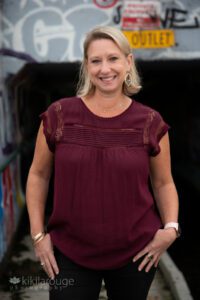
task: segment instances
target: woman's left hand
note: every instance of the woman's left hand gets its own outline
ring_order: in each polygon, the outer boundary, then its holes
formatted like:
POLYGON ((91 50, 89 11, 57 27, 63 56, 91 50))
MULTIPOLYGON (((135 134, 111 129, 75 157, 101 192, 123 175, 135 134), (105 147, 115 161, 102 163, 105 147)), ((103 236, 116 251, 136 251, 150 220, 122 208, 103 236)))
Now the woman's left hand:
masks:
POLYGON ((140 271, 145 267, 145 271, 148 272, 153 265, 157 267, 159 261, 161 256, 166 250, 175 240, 177 236, 175 231, 174 228, 170 228, 166 229, 159 229, 155 234, 152 240, 146 245, 144 249, 143 249, 133 258, 133 262, 137 261, 137 260, 143 256, 144 256, 144 258, 137 269, 140 271))

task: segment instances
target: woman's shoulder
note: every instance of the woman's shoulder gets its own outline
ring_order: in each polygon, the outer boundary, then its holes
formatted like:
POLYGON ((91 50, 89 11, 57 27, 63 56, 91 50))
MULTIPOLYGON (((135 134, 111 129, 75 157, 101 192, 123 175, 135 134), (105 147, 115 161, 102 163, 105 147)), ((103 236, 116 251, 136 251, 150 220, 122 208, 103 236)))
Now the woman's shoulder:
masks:
POLYGON ((60 108, 60 109, 71 106, 71 105, 75 105, 77 103, 78 97, 74 96, 70 97, 67 97, 61 98, 52 102, 50 106, 53 106, 55 108, 60 108))
POLYGON ((159 112, 155 109, 147 105, 142 103, 135 100, 134 99, 135 103, 135 108, 140 112, 146 114, 153 113, 157 113, 159 112))
POLYGON ((145 124, 145 126, 148 126, 153 123, 162 120, 162 117, 160 113, 154 108, 152 108, 152 107, 137 101, 135 101, 135 103, 134 112, 137 117, 137 120, 140 120, 141 123, 145 124))
POLYGON ((54 101, 49 105, 47 110, 56 113, 62 112, 63 113, 71 112, 77 107, 78 101, 78 97, 74 96, 75 97, 69 97, 61 98, 57 100, 54 101))

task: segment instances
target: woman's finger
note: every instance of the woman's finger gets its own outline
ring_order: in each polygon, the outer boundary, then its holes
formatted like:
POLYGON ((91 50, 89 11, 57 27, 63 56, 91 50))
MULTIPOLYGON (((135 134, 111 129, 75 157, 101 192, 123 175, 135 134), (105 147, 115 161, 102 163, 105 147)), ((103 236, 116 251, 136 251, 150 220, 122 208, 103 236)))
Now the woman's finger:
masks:
POLYGON ((53 269, 50 262, 48 258, 45 258, 44 261, 44 266, 43 266, 46 272, 51 279, 54 279, 55 275, 53 271, 53 269))
POLYGON ((151 248, 150 245, 152 245, 150 243, 143 249, 133 258, 133 262, 135 262, 146 254, 150 252, 151 248))
POLYGON ((59 273, 59 269, 57 263, 53 252, 52 251, 49 255, 49 260, 53 270, 55 274, 58 274, 59 273))
POLYGON ((140 271, 153 259, 153 255, 147 254, 146 254, 144 258, 140 264, 138 268, 139 272, 140 271))
POLYGON ((151 254, 147 255, 149 256, 149 263, 148 261, 147 265, 145 269, 145 272, 149 272, 149 271, 153 265, 154 265, 156 260, 157 260, 157 258, 156 254, 152 255, 154 254, 149 255, 151 254))

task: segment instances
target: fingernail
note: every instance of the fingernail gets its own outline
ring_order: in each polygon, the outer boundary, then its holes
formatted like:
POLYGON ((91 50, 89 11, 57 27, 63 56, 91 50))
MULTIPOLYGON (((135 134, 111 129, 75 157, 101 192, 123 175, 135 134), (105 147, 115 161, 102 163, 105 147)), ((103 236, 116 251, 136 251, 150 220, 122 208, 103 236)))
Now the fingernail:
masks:
POLYGON ((134 258, 133 261, 134 262, 137 260, 134 258))

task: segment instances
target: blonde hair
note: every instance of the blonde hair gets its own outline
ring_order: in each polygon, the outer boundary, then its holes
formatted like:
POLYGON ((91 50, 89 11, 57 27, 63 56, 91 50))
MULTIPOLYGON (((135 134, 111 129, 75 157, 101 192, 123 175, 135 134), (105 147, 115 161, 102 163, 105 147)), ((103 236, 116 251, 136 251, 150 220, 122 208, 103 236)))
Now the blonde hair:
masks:
MULTIPOLYGON (((88 49, 92 41, 102 39, 108 39, 113 41, 119 48, 126 57, 132 53, 129 43, 127 39, 123 33, 119 30, 115 28, 107 26, 101 26, 95 28, 89 32, 86 36, 83 47, 84 52, 83 53, 83 58, 80 69, 78 86, 77 87, 77 95, 81 97, 90 95, 94 93, 95 87, 92 83, 89 77, 86 66, 87 62, 87 55, 88 49)), ((127 86, 124 81, 123 88, 123 93, 128 96, 135 94, 141 89, 140 80, 136 67, 134 62, 133 62, 130 69, 129 75, 131 80, 131 85, 127 86)))

